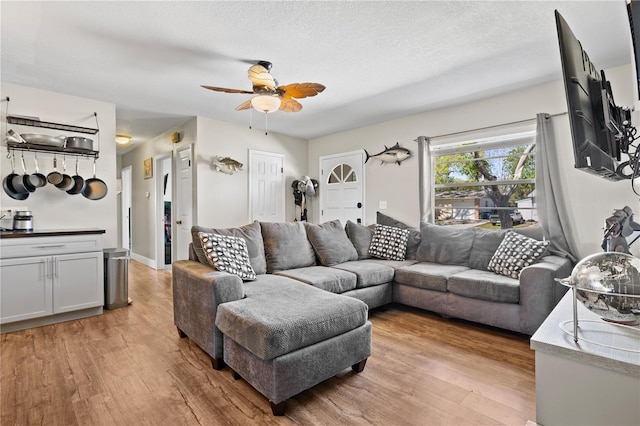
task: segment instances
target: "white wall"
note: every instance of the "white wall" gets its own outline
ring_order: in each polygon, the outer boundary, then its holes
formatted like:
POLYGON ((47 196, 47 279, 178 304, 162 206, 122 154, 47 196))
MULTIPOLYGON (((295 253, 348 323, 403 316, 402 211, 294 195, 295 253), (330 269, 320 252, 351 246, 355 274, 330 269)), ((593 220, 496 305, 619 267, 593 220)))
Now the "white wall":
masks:
MULTIPOLYGON (((366 148, 371 155, 397 142, 415 152, 418 144, 413 141, 421 135, 430 137, 534 118, 536 113, 543 112, 554 114, 567 111, 563 82, 557 81, 466 104, 424 113, 315 139, 309 141, 309 171, 311 176, 318 176, 318 160, 320 156, 366 148)), ((628 205, 640 215, 640 205, 630 186, 630 182, 611 182, 572 168, 574 164, 568 117, 564 115, 554 118, 554 124, 558 137, 557 155, 566 167, 560 189, 573 208, 570 230, 581 257, 600 251, 604 220, 615 209, 628 205)), ((417 227, 419 222, 418 164, 415 157, 403 162, 400 166, 392 164, 380 165, 380 161, 370 160, 366 165, 366 187, 365 223, 374 223, 380 201, 387 201, 388 207, 384 213, 417 227)), ((617 105, 633 105, 633 74, 631 65, 610 69, 606 75, 611 82, 617 105)), ((318 217, 319 207, 316 203, 313 210, 313 219, 318 217)), ((434 138, 434 144, 442 143, 443 138, 434 138)))
MULTIPOLYGON (((100 200, 88 200, 80 194, 70 195, 50 184, 38 189, 22 202, 9 198, 3 190, 0 200, 1 209, 14 208, 28 209, 33 212, 35 229, 68 229, 91 228, 105 229, 106 233, 103 242, 106 247, 116 247, 118 243, 117 221, 115 131, 115 105, 104 102, 2 82, 2 132, 3 138, 7 128, 5 115, 7 103, 3 100, 9 96, 9 115, 19 115, 36 116, 45 121, 95 128, 96 122, 93 113, 97 112, 100 133, 93 135, 72 133, 34 127, 19 126, 11 124, 7 126, 20 133, 34 133, 71 136, 84 136, 94 140, 94 149, 101 151, 97 163, 97 176, 107 184, 108 190, 106 197, 100 200)), ((53 170, 53 154, 43 153, 38 155, 40 172, 46 175, 53 170)), ((0 149, 0 161, 2 172, 2 178, 11 172, 11 163, 6 157, 7 152, 4 137, 0 149)), ((92 159, 79 157, 79 172, 85 179, 93 176, 92 159)), ((67 157, 67 174, 71 175, 75 174, 75 157, 67 157)), ((34 169, 33 155, 24 153, 28 172, 32 173, 34 169)), ((58 155, 58 171, 62 165, 62 156, 58 155)), ((22 174, 22 168, 17 161, 17 172, 22 174)))
POLYGON ((291 185, 293 181, 308 173, 307 166, 308 145, 306 140, 295 138, 274 133, 264 134, 264 131, 236 125, 198 116, 196 153, 197 177, 197 214, 193 222, 203 226, 222 227, 232 227, 244 225, 249 222, 248 177, 248 149, 284 154, 285 158, 284 168, 285 180, 285 221, 293 221, 295 216, 293 195, 291 185), (211 158, 216 155, 235 159, 244 165, 242 170, 229 175, 216 171, 210 167, 211 158))

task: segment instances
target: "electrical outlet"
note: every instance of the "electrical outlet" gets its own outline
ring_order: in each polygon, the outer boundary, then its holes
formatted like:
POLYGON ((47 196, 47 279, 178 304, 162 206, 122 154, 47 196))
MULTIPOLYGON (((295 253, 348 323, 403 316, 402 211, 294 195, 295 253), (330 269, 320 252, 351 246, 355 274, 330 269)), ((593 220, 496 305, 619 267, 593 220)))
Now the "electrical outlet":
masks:
POLYGON ((387 201, 379 201, 379 208, 380 210, 387 209, 387 201))
POLYGON ((24 210, 28 210, 29 209, 25 207, 15 208, 11 207, 8 207, 0 209, 0 217, 4 219, 12 218, 16 211, 20 210, 20 211, 24 210))

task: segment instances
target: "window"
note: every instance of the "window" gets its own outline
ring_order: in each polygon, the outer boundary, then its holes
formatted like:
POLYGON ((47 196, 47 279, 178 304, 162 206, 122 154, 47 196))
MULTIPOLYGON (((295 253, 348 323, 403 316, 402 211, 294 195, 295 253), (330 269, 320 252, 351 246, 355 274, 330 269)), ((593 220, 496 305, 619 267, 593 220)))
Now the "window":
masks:
POLYGON ((486 221, 489 228, 494 227, 506 228, 526 222, 537 221, 535 202, 535 130, 482 139, 460 141, 433 147, 435 194, 434 202, 436 223, 445 225, 486 221))
POLYGON ((328 180, 328 184, 335 184, 347 182, 357 182, 357 176, 355 172, 352 167, 346 164, 342 164, 335 166, 329 175, 328 180))

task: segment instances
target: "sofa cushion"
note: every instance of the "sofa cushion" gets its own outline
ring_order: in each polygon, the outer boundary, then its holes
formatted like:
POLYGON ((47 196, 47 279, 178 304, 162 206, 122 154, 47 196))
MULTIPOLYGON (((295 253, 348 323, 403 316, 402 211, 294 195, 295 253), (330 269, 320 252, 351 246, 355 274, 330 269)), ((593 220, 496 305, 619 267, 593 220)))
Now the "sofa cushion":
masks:
POLYGON ((508 231, 488 264, 488 270, 492 271, 498 274, 517 279, 523 268, 536 262, 546 251, 549 241, 539 241, 511 231, 508 231))
POLYGON ((506 234, 506 230, 489 230, 477 228, 473 242, 469 258, 469 268, 487 271, 488 264, 506 234))
POLYGON ((375 224, 367 226, 361 225, 348 220, 345 229, 347 235, 352 243, 358 254, 358 260, 366 259, 369 258, 369 247, 375 231, 375 224))
POLYGON ((505 303, 519 303, 520 293, 519 280, 498 275, 488 271, 483 271, 470 269, 455 274, 448 279, 447 290, 451 293, 475 299, 505 303))
POLYGON ((394 269, 390 266, 364 261, 352 261, 333 266, 332 268, 336 268, 354 273, 357 277, 356 288, 362 288, 391 282, 394 276, 394 269))
POLYGON ((377 224, 371 242, 369 249, 369 254, 371 257, 390 260, 405 260, 409 231, 398 228, 377 224))
POLYGON ((454 228, 447 226, 434 225, 426 223, 421 223, 421 241, 417 253, 417 260, 421 262, 428 262, 453 265, 469 266, 469 258, 471 251, 476 230, 474 227, 464 228, 454 228))
POLYGON ((261 222, 260 224, 264 243, 264 247, 267 265, 266 269, 269 274, 276 271, 298 268, 315 265, 315 254, 307 236, 304 225, 300 222, 284 223, 279 223, 261 222))
POLYGON ((358 259, 358 254, 355 248, 349 239, 339 220, 334 220, 318 225, 304 222, 308 238, 321 264, 325 266, 330 266, 341 263, 358 259))
POLYGON ((204 254, 198 233, 203 232, 240 237, 244 239, 246 243, 250 261, 252 267, 257 274, 262 274, 266 273, 266 260, 260 223, 256 221, 241 227, 221 229, 219 228, 209 228, 196 225, 192 226, 191 230, 193 246, 194 250, 199 261, 205 265, 209 264, 204 254))
POLYGON ((322 266, 310 266, 310 267, 291 269, 284 271, 275 272, 274 274, 291 278, 332 293, 342 293, 356 288, 356 275, 350 272, 334 268, 330 268, 322 266))
POLYGON ((376 215, 377 217, 376 222, 383 225, 395 227, 409 230, 409 234, 408 238, 407 249, 405 257, 407 259, 416 259, 416 255, 421 239, 421 235, 419 230, 404 223, 398 220, 386 215, 378 211, 376 215))
POLYGON ((412 265, 417 263, 417 260, 400 260, 402 261, 394 260, 390 260, 370 258, 368 259, 364 259, 364 261, 377 264, 389 266, 396 270, 408 266, 412 265))
POLYGON ((469 269, 468 267, 457 265, 446 265, 434 263, 423 262, 401 268, 396 271, 394 281, 398 283, 408 285, 414 287, 444 292, 447 291, 447 279, 455 274, 469 269))
POLYGON ((209 264, 219 271, 226 272, 238 276, 244 280, 256 280, 256 274, 249 261, 249 257, 245 240, 239 237, 227 236, 210 233, 200 232, 199 235, 206 258, 209 264))
POLYGON ((261 359, 268 360, 307 346, 326 340, 354 329, 366 323, 368 308, 366 304, 358 299, 334 294, 299 282, 298 286, 269 293, 256 294, 243 299, 222 304, 218 308, 215 323, 222 333, 261 359))

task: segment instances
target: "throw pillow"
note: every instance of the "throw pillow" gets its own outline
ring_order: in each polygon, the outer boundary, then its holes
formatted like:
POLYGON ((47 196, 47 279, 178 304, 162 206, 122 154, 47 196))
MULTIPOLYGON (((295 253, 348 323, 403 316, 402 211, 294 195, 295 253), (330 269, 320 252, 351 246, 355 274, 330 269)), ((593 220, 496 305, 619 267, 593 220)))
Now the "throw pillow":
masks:
POLYGON ((197 225, 192 226, 191 230, 193 247, 200 263, 208 264, 199 236, 199 232, 212 233, 222 235, 239 237, 245 240, 249 256, 250 262, 256 274, 266 274, 266 260, 262 234, 259 222, 255 221, 254 222, 237 228, 209 228, 197 225))
POLYGON ((246 243, 244 239, 238 237, 219 235, 211 233, 200 232, 199 236, 207 260, 216 270, 230 273, 238 276, 244 280, 256 280, 256 274, 249 261, 249 257, 246 243))
POLYGON ((375 224, 366 226, 348 220, 345 228, 346 234, 355 248, 358 255, 358 260, 361 260, 369 258, 369 249, 375 229, 375 224))
POLYGON ((409 230, 377 224, 375 230, 369 249, 369 255, 372 257, 388 260, 404 260, 406 252, 409 234, 409 230))
POLYGON ((379 224, 409 230, 409 234, 407 246, 406 259, 416 259, 417 250, 420 244, 421 239, 421 235, 419 230, 408 225, 402 222, 384 214, 380 212, 377 212, 377 218, 376 222, 379 224))
POLYGON ((521 271, 526 267, 536 262, 544 253, 550 241, 539 241, 519 234, 512 231, 508 231, 489 262, 487 269, 501 275, 513 278, 518 279, 521 271))
POLYGON ((349 239, 339 220, 334 220, 319 225, 308 223, 304 224, 307 232, 307 236, 313 247, 317 256, 323 266, 330 266, 358 259, 358 254, 355 248, 349 239))
POLYGON ((310 266, 317 264, 315 253, 307 237, 307 233, 302 222, 283 223, 261 222, 261 226, 268 273, 285 270, 310 266))

